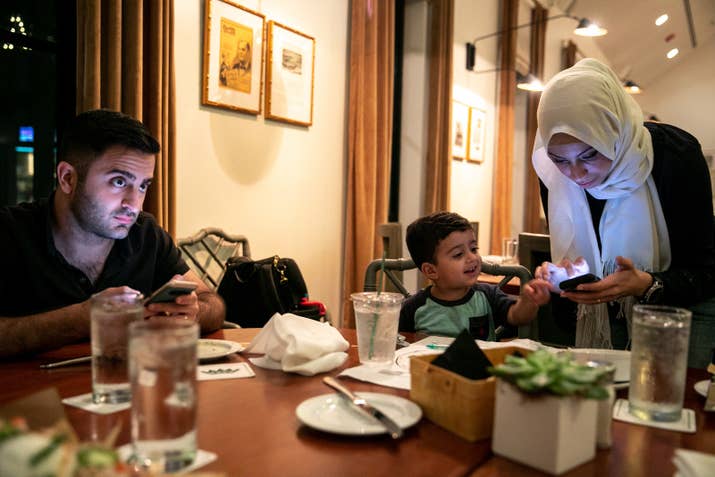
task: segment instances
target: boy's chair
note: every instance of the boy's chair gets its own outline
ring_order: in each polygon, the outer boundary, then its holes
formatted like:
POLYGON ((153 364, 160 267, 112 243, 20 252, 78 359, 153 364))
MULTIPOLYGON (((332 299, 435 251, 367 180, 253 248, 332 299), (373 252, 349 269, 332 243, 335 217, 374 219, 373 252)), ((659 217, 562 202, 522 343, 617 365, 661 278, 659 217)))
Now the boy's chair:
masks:
MULTIPOLYGON (((209 288, 215 291, 224 275, 228 258, 234 256, 243 256, 250 257, 250 250, 249 243, 246 237, 242 235, 231 235, 218 228, 203 228, 193 236, 177 240, 177 245, 190 268, 200 277, 209 288)), ((224 321, 223 328, 239 328, 237 324, 230 321, 224 321)))
MULTIPOLYGON (((490 275, 503 277, 497 286, 502 289, 514 277, 518 278, 520 288, 533 278, 531 274, 525 267, 518 265, 500 265, 483 261, 482 266, 482 272, 490 275)), ((416 268, 415 263, 410 259, 401 258, 397 259, 384 259, 384 275, 395 287, 401 293, 407 298, 411 294, 393 272, 409 270, 416 268)), ((376 291, 377 287, 377 275, 383 268, 383 260, 377 259, 369 263, 366 269, 363 291, 376 291)), ((534 321, 532 324, 520 326, 518 330, 518 338, 524 338, 537 339, 537 329, 534 321)), ((496 330, 498 338, 505 331, 500 327, 496 330)))

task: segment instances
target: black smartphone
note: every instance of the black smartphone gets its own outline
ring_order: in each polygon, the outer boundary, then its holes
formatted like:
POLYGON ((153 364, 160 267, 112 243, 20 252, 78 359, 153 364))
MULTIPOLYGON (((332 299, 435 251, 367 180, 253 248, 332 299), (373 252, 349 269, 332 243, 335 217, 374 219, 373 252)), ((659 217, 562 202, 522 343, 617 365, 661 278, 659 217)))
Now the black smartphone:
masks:
POLYGON ((195 290, 197 286, 196 282, 181 280, 171 280, 164 284, 147 298, 144 302, 144 306, 155 303, 173 302, 177 296, 188 294, 195 290))
POLYGON ((592 283, 600 280, 600 278, 590 273, 578 276, 563 281, 558 284, 560 288, 565 291, 576 291, 575 289, 579 284, 588 283, 592 283))

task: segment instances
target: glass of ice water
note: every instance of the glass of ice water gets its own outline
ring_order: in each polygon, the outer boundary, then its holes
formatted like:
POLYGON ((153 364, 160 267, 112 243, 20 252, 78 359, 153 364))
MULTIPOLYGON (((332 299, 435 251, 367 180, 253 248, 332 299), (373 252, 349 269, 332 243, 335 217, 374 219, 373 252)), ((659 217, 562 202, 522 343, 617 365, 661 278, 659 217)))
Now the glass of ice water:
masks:
POLYGON ((112 404, 128 402, 131 398, 128 374, 127 349, 128 345, 128 327, 130 323, 142 319, 144 310, 142 302, 143 296, 137 292, 111 291, 106 291, 92 296, 90 303, 90 323, 92 362, 92 394, 93 402, 97 404, 111 403, 112 404))
POLYGON ((365 365, 377 367, 388 366, 392 363, 396 347, 400 308, 404 298, 403 294, 386 292, 378 293, 374 292, 351 293, 355 315, 358 344, 358 353, 360 362, 365 365))
POLYGON ((168 318, 158 318, 134 323, 130 327, 129 355, 132 396, 131 419, 132 463, 143 470, 160 473, 177 472, 191 464, 196 457, 196 382, 198 325, 193 322, 168 318))
POLYGON ((662 421, 676 421, 680 419, 683 405, 691 319, 691 312, 685 309, 665 306, 635 305, 633 309, 631 363, 629 394, 629 411, 635 416, 645 420, 662 421))

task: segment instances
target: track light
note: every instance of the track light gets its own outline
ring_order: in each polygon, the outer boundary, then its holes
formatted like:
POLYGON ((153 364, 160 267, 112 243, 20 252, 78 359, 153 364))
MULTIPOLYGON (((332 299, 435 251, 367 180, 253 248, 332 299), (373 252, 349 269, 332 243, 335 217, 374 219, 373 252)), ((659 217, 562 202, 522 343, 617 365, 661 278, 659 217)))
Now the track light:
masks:
POLYGON ((606 34, 607 30, 601 27, 585 18, 582 18, 566 14, 561 14, 538 21, 534 21, 524 24, 519 25, 503 30, 498 31, 490 34, 477 37, 471 42, 466 43, 466 69, 474 71, 476 64, 476 43, 484 39, 492 37, 508 31, 519 29, 539 23, 561 18, 570 18, 578 21, 578 24, 573 33, 580 36, 602 36, 606 34))
POLYGON ((630 80, 626 80, 628 81, 625 81, 623 86, 626 91, 630 94, 639 94, 643 91, 642 90, 636 83, 630 80))

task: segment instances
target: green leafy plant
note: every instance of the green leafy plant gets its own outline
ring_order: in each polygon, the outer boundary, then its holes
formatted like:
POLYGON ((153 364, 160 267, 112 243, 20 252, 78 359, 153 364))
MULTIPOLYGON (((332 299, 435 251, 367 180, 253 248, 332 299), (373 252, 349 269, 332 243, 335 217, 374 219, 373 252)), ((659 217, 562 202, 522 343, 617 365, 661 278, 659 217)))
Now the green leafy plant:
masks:
POLYGON ((548 393, 560 396, 566 396, 577 395, 593 399, 604 399, 608 397, 608 392, 602 384, 606 374, 610 371, 607 366, 595 367, 577 363, 568 352, 556 354, 541 348, 524 357, 510 355, 506 357, 504 363, 495 367, 487 368, 490 373, 513 384, 523 391, 531 394, 548 393))

